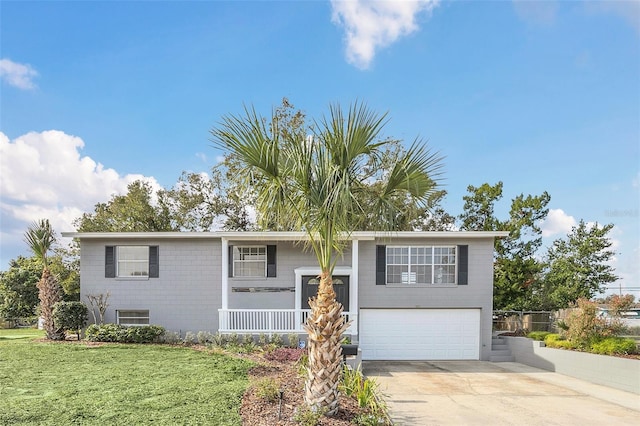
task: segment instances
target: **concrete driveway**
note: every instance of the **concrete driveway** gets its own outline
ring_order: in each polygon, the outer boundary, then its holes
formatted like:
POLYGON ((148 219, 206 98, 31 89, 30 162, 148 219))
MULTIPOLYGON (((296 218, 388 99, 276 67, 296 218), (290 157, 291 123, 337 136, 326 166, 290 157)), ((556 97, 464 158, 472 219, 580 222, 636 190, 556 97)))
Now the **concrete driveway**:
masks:
POLYGON ((399 425, 597 425, 640 425, 640 396, 516 363, 496 363, 476 361, 387 362, 383 361, 363 362, 363 374, 377 380, 390 408, 392 419, 399 425))

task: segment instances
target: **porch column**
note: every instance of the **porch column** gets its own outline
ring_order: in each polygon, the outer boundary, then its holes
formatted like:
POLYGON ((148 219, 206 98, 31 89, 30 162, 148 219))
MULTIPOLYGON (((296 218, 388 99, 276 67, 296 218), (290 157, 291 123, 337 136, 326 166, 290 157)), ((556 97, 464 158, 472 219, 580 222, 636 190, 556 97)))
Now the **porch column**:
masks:
POLYGON ((222 251, 221 255, 222 261, 221 269, 222 273, 221 280, 221 307, 224 311, 228 309, 228 277, 229 273, 228 269, 229 259, 229 252, 228 247, 229 247, 227 238, 223 237, 221 238, 222 246, 222 251))
POLYGON ((351 326, 353 330, 352 334, 357 335, 358 331, 357 317, 358 313, 358 292, 359 284, 358 286, 359 276, 359 240, 355 239, 352 242, 352 251, 351 255, 352 261, 350 285, 349 291, 350 295, 349 302, 350 300, 349 309, 349 313, 356 315, 356 320, 351 326))

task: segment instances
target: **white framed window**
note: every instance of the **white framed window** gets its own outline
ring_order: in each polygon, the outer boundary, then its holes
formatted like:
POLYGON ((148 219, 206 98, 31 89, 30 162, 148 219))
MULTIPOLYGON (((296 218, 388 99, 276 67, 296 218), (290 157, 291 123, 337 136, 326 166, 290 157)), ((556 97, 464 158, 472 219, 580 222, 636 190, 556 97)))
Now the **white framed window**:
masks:
POLYGON ((233 246, 233 277, 267 277, 267 246, 233 246))
POLYGON ((149 310, 117 310, 117 323, 121 325, 132 326, 149 325, 149 310))
POLYGON ((149 277, 149 246, 117 246, 117 267, 116 271, 117 277, 149 277))
POLYGON ((400 285, 448 284, 456 284, 456 246, 387 246, 386 251, 386 283, 400 285))

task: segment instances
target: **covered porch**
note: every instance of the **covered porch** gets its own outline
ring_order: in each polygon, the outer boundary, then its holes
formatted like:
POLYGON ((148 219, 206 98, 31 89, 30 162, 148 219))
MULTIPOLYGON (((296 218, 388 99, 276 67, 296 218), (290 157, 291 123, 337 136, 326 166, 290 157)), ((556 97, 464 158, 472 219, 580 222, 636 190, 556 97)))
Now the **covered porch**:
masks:
MULTIPOLYGON (((307 301, 309 296, 316 294, 311 281, 321 273, 317 266, 303 266, 298 263, 278 272, 286 281, 277 282, 280 288, 259 288, 260 282, 252 289, 230 287, 235 278, 230 278, 230 254, 229 247, 240 243, 269 242, 295 243, 300 241, 301 233, 280 233, 269 235, 266 239, 264 233, 246 233, 242 234, 232 233, 222 236, 222 269, 221 273, 222 301, 218 317, 219 321, 218 328, 219 333, 256 334, 305 334, 304 326, 310 313, 307 301), (280 290, 286 293, 288 288, 294 299, 277 308, 263 308, 255 303, 251 307, 238 306, 239 289, 245 294, 255 292, 253 297, 257 297, 257 291, 280 290), (233 290, 235 303, 230 304, 230 294, 233 290)), ((346 265, 336 266, 333 272, 334 279, 340 286, 334 285, 344 309, 343 316, 350 324, 345 333, 357 339, 358 329, 358 283, 359 239, 371 240, 373 236, 366 235, 361 238, 351 235, 350 259, 346 265)), ((310 255, 303 265, 313 265, 315 259, 310 255)), ((277 253, 281 256, 282 252, 279 248, 277 253)), ((283 259, 281 264, 286 264, 283 259)))

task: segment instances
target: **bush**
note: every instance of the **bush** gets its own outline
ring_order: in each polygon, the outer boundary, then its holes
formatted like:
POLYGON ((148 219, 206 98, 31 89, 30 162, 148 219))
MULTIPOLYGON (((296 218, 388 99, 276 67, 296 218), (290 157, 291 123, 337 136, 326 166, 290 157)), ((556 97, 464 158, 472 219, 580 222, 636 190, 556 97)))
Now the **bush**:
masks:
POLYGON ((313 409, 305 405, 296 409, 294 416, 294 420, 304 426, 316 426, 319 424, 320 420, 326 411, 323 409, 313 409))
POLYGON ((617 320, 609 320, 597 316, 597 304, 588 300, 583 298, 576 301, 577 309, 574 309, 567 317, 564 325, 560 324, 562 331, 562 336, 573 343, 576 348, 584 350, 588 350, 592 344, 599 341, 603 338, 613 336, 621 332, 623 328, 621 323, 617 320))
POLYGON ((160 339, 161 344, 162 343, 175 345, 181 342, 181 340, 178 332, 169 331, 165 331, 165 332, 160 339))
POLYGON ((544 341, 546 336, 552 333, 545 331, 534 331, 527 334, 527 337, 538 341, 544 341))
POLYGON ((278 385, 274 379, 270 378, 266 378, 259 381, 256 386, 256 395, 260 398, 268 402, 273 403, 278 401, 280 393, 278 385))
POLYGON ((208 331, 199 331, 197 334, 197 340, 199 344, 204 345, 213 341, 213 334, 208 331))
POLYGON ((197 339, 196 334, 190 331, 187 331, 183 340, 183 344, 186 346, 190 346, 194 345, 197 341, 197 339))
POLYGON ((379 393, 378 384, 373 378, 365 378, 359 367, 355 370, 346 365, 343 368, 342 380, 339 386, 340 391, 346 395, 355 399, 358 403, 359 407, 367 409, 370 413, 377 414, 384 414, 387 410, 386 404, 381 400, 379 393))
POLYGON ((577 347, 570 341, 565 339, 558 334, 551 333, 544 337, 544 342, 546 346, 552 348, 570 349, 574 349, 577 347))
POLYGON ((610 337, 602 339, 602 340, 591 345, 590 351, 597 354, 610 355, 614 355, 633 354, 637 352, 637 345, 634 339, 616 337, 610 337))
POLYGON ((125 343, 154 343, 160 341, 165 332, 164 328, 156 325, 134 326, 129 327, 116 324, 101 324, 103 325, 91 324, 86 331, 86 338, 90 341, 125 343))
POLYGON ((85 325, 88 318, 88 307, 81 302, 77 301, 66 302, 62 301, 53 305, 53 314, 54 324, 65 331, 72 331, 76 332, 78 340, 80 340, 80 331, 85 325))

